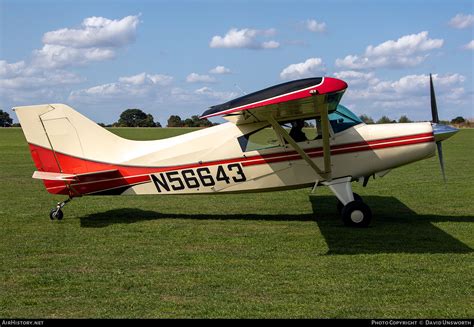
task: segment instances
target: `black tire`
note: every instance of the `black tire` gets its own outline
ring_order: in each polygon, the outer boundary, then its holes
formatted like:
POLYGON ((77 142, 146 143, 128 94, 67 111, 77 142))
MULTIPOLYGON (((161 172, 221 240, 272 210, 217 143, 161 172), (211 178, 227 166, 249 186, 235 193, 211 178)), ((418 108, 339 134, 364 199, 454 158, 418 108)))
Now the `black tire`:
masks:
POLYGON ((359 227, 361 228, 368 227, 372 219, 372 213, 368 205, 363 202, 359 201, 352 201, 342 208, 342 218, 344 225, 351 227, 359 227))
POLYGON ((50 219, 53 220, 57 219, 58 220, 62 220, 63 218, 63 213, 61 209, 57 210, 57 208, 52 208, 50 212, 50 219))
MULTIPOLYGON (((338 198, 337 201, 337 210, 340 215, 344 206, 340 200, 338 198)), ((356 193, 353 193, 354 201, 358 201, 363 202, 363 200, 361 196, 356 193)))

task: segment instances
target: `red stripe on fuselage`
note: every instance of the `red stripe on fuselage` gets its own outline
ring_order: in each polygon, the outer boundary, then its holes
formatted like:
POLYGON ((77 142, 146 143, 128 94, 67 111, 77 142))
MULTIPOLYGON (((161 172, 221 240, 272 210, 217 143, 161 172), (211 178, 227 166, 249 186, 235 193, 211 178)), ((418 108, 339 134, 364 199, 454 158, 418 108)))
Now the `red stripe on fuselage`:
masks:
MULTIPOLYGON (((378 149, 403 146, 422 143, 431 142, 435 141, 433 135, 416 139, 400 140, 392 142, 375 142, 372 144, 369 142, 363 142, 342 146, 331 147, 331 155, 335 155, 355 152, 359 152, 378 149)), ((242 163, 243 166, 248 166, 272 163, 285 161, 302 160, 301 156, 295 152, 285 156, 269 158, 264 158, 257 160, 242 163)), ((323 156, 323 148, 314 148, 316 149, 305 150, 309 157, 314 158, 323 156)))
MULTIPOLYGON (((74 190, 73 195, 78 195, 92 193, 123 186, 129 186, 150 181, 149 174, 186 169, 234 163, 239 162, 244 166, 248 166, 273 163, 284 161, 301 160, 301 156, 295 151, 288 151, 264 155, 247 156, 199 163, 193 163, 173 166, 159 167, 148 167, 130 166, 93 161, 61 153, 55 152, 62 173, 73 174, 80 174, 110 170, 118 170, 114 172, 106 173, 95 177, 91 175, 71 182, 59 181, 43 181, 49 193, 60 194, 70 194, 68 185, 74 190)), ((435 141, 432 132, 414 135, 351 143, 331 146, 331 154, 334 155, 408 145, 435 141)), ((40 146, 30 144, 30 151, 38 155, 41 159, 41 164, 34 160, 39 171, 47 171, 43 168, 54 164, 44 160, 54 160, 53 151, 40 146)), ((311 157, 323 157, 323 149, 319 147, 303 150, 311 157)))

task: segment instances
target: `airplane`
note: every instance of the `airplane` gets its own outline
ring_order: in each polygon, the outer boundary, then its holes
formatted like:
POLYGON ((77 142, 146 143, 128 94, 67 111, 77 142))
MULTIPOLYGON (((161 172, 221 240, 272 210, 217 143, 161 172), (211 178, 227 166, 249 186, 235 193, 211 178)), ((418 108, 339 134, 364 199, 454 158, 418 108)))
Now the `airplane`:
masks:
POLYGON ((147 194, 166 195, 213 194, 273 191, 312 187, 312 193, 320 186, 328 186, 338 199, 337 208, 341 215, 344 225, 352 227, 368 227, 373 213, 360 196, 352 191, 352 182, 357 181, 366 186, 370 177, 382 177, 394 168, 434 156, 437 147, 443 177, 445 177, 441 142, 455 134, 459 130, 449 126, 440 125, 432 78, 430 73, 430 87, 432 122, 377 124, 366 125, 351 111, 339 103, 348 86, 343 80, 329 77, 306 78, 275 85, 209 108, 200 118, 222 117, 229 122, 162 140, 140 141, 124 139, 101 127, 65 104, 46 104, 13 108, 20 122, 37 170, 31 177, 42 180, 49 193, 69 196, 66 200, 58 203, 50 212, 50 220, 63 220, 63 207, 73 198, 92 195, 136 195, 147 194))

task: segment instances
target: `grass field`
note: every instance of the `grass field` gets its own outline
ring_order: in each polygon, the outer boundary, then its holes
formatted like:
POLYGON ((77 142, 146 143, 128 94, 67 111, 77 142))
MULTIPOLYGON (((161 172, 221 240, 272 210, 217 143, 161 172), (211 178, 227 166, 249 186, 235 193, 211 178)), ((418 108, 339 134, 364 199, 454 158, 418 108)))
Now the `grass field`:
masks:
MULTIPOLYGON (((315 317, 465 318, 474 316, 474 150, 474 130, 463 130, 443 144, 446 160, 448 184, 443 184, 436 157, 394 170, 382 179, 371 181, 366 189, 354 184, 355 189, 371 207, 375 217, 369 229, 344 228, 335 209, 335 199, 328 189, 318 189, 317 196, 310 196, 308 189, 270 193, 210 196, 192 196, 88 197, 76 199, 65 207, 65 220, 50 222, 48 214, 55 201, 63 199, 46 193, 41 182, 30 178, 35 169, 21 129, 0 129, 0 317, 47 318, 111 317, 123 318, 194 317, 315 317)), ((136 139, 151 139, 179 134, 190 129, 115 129, 115 134, 136 139)))

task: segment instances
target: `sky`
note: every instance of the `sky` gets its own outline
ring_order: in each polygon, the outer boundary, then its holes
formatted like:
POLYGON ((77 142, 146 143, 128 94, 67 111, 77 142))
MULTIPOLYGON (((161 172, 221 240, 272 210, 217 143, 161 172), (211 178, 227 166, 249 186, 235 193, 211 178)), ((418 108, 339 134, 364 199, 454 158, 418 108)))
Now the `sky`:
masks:
POLYGON ((153 115, 163 126, 171 114, 184 118, 201 114, 209 107, 276 84, 307 77, 328 76, 342 79, 350 85, 340 102, 358 115, 366 114, 376 119, 386 115, 395 120, 404 114, 414 120, 430 120, 429 73, 433 74, 440 119, 451 119, 458 116, 474 119, 474 1, 398 0, 374 1, 229 1, 73 0, 0 0, 0 108, 17 121, 11 108, 15 106, 49 103, 66 103, 96 122, 113 123, 126 108, 138 108, 153 115))

